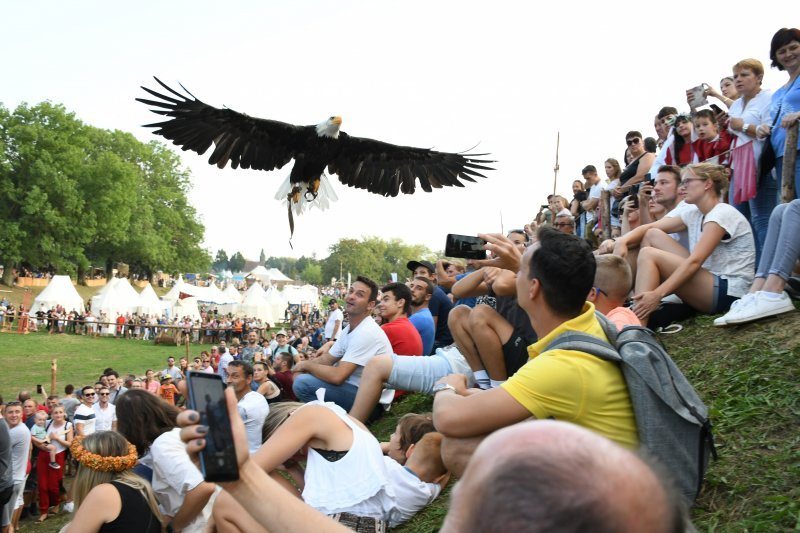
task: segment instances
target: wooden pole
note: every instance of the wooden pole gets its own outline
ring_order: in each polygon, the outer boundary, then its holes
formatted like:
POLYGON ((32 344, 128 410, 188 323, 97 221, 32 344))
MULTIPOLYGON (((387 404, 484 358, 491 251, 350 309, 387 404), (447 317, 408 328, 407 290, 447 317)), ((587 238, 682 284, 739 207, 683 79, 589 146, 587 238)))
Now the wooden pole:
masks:
POLYGON ((786 138, 784 152, 782 175, 782 202, 787 203, 795 199, 795 167, 798 138, 798 127, 800 127, 800 122, 796 122, 786 130, 786 138))
POLYGON ((603 234, 603 239, 610 239, 612 236, 611 230, 610 209, 610 199, 611 195, 609 190, 602 190, 600 202, 601 210, 601 215, 603 234))
MULTIPOLYGON (((560 137, 560 130, 557 134, 557 144, 555 161, 554 172, 553 195, 557 194, 556 193, 557 183, 557 178, 559 170, 559 159, 560 137)), ((555 218, 555 213, 553 213, 553 221, 555 218)))
POLYGON ((188 362, 190 355, 190 338, 191 333, 184 335, 185 349, 185 355, 188 362))
POLYGON ((51 378, 50 385, 49 394, 55 394, 57 383, 57 359, 52 359, 51 364, 51 378))

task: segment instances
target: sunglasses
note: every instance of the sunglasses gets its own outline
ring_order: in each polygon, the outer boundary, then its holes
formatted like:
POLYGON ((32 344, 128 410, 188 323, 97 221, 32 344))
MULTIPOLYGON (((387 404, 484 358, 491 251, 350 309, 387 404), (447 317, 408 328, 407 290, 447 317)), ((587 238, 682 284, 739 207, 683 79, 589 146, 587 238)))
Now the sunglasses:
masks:
POLYGON ((96 393, 84 393, 84 396, 88 397, 92 397, 96 396, 96 393))
POLYGON ((109 392, 105 392, 105 393, 102 392, 98 394, 101 396, 109 396, 110 394, 109 392))
POLYGON ((18 401, 10 401, 5 404, 7 406, 5 407, 21 406, 22 404, 22 402, 18 401))
POLYGON ((626 143, 628 146, 635 145, 639 144, 641 140, 640 138, 632 138, 634 139, 630 139, 626 140, 626 143))
POLYGON ((552 225, 555 227, 570 227, 574 225, 575 224, 569 223, 556 223, 552 225))

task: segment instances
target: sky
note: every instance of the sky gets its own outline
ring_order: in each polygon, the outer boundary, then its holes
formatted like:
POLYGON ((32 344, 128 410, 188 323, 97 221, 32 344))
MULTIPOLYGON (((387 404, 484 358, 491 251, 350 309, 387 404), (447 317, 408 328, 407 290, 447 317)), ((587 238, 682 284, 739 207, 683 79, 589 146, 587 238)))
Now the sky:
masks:
POLYGON ((408 1, 397 2, 141 1, 133 3, 103 2, 7 1, 0 4, 2 64, 0 103, 8 108, 49 100, 61 104, 91 126, 129 131, 142 141, 163 140, 141 126, 160 119, 133 98, 146 96, 140 85, 155 88, 154 75, 175 88, 179 82, 203 102, 256 116, 304 125, 319 123, 332 115, 343 116, 342 130, 351 135, 451 152, 470 150, 490 153, 496 169, 463 189, 447 188, 388 199, 332 181, 339 199, 328 211, 313 210, 296 219, 291 248, 285 204, 273 196, 290 171, 291 163, 274 172, 218 169, 207 164, 208 155, 179 151, 192 177, 189 198, 206 228, 204 245, 212 255, 219 249, 257 259, 262 248, 268 256, 328 256, 330 246, 340 239, 376 236, 443 250, 446 234, 508 231, 530 222, 553 189, 557 134, 560 138, 557 192, 571 197, 571 183, 588 163, 602 170, 606 158, 623 159, 625 133, 633 129, 654 137, 653 118, 661 106, 670 105, 686 111, 685 90, 705 82, 716 86, 738 60, 754 57, 765 64, 764 89, 778 89, 787 75, 769 67, 769 42, 780 26, 798 26, 798 20, 775 21, 769 13, 792 12, 787 1, 775 2, 763 15, 739 2, 727 3, 725 12, 704 13, 697 2, 670 1, 674 23, 662 12, 626 2, 561 2, 542 4, 530 2, 408 1))

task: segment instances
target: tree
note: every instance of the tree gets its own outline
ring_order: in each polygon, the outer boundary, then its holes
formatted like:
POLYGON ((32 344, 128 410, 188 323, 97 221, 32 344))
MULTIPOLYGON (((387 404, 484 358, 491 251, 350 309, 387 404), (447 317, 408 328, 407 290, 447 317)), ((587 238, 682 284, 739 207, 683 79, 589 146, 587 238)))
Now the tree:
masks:
POLYGON ((227 254, 224 249, 219 249, 216 254, 214 261, 212 264, 212 269, 219 272, 229 269, 229 260, 227 254))
POLYGON ((241 253, 237 251, 234 255, 230 257, 229 262, 229 268, 234 272, 241 272, 244 268, 246 261, 244 257, 241 253))
POLYGON ((301 279, 305 282, 309 284, 316 285, 320 285, 323 283, 322 270, 321 264, 313 263, 308 262, 300 275, 301 279))
POLYGON ((407 275, 406 263, 411 259, 433 258, 431 251, 422 245, 408 245, 397 238, 387 242, 377 237, 365 237, 360 240, 352 239, 341 239, 330 247, 331 254, 322 263, 323 280, 333 278, 346 277, 348 271, 353 276, 361 275, 366 276, 381 284, 389 280, 392 272, 397 273, 400 280, 407 275))

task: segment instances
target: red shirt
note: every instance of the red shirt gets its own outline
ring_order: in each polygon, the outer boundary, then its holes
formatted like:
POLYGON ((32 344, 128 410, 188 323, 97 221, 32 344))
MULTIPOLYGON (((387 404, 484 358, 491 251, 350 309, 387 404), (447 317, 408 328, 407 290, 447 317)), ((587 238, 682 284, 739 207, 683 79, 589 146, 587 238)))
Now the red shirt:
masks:
MULTIPOLYGON (((694 142, 694 148, 697 154, 699 163, 710 158, 727 152, 730 148, 732 139, 727 130, 722 130, 714 140, 710 141, 699 139, 694 142)), ((724 164, 727 160, 727 154, 720 158, 719 164, 724 164)))
POLYGON ((423 354, 423 346, 420 334, 407 317, 402 317, 381 325, 381 327, 391 343, 394 354, 401 355, 419 356, 423 354))
POLYGON ((283 389, 283 396, 285 400, 290 401, 297 401, 297 400, 293 392, 293 374, 290 369, 289 371, 284 371, 276 372, 273 377, 276 381, 280 383, 283 389))

